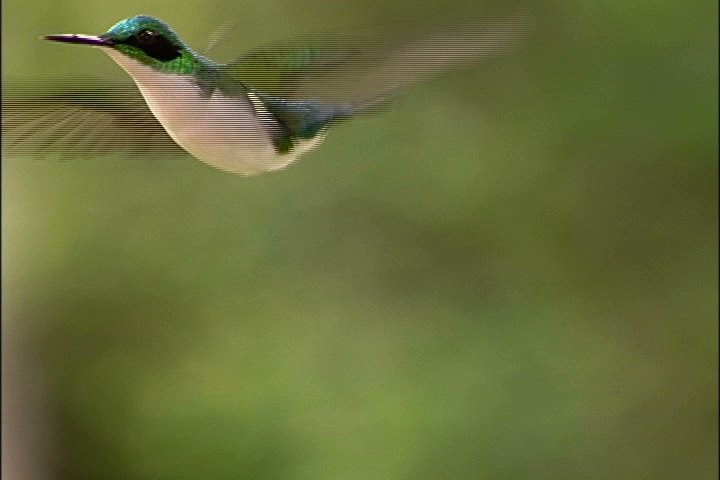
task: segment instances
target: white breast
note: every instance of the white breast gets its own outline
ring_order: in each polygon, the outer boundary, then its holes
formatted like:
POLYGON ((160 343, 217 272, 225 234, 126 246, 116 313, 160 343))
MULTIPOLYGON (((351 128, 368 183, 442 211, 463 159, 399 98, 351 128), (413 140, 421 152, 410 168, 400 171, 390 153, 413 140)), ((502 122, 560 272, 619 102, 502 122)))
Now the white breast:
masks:
MULTIPOLYGON (((269 134, 267 116, 263 124, 262 115, 267 113, 257 109, 247 97, 225 97, 216 92, 207 98, 190 76, 162 73, 111 49, 104 49, 135 81, 150 109, 176 143, 201 161, 226 171, 249 175, 280 169, 291 163, 302 153, 316 145, 322 139, 300 146, 289 153, 277 154, 269 134)), ((257 108, 263 107, 258 103, 257 108)))

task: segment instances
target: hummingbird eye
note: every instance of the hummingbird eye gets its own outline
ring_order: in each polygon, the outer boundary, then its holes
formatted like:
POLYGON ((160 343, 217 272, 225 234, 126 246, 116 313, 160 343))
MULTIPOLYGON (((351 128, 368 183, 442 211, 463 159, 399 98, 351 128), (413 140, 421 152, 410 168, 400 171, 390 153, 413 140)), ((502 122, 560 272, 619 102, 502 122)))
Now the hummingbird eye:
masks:
POLYGON ((155 40, 157 35, 154 31, 145 29, 147 30, 143 30, 136 35, 138 42, 142 45, 151 45, 155 40))
POLYGON ((122 43, 133 46, 141 50, 148 56, 161 61, 169 61, 181 56, 181 46, 174 43, 162 34, 150 29, 144 29, 131 36, 122 43))

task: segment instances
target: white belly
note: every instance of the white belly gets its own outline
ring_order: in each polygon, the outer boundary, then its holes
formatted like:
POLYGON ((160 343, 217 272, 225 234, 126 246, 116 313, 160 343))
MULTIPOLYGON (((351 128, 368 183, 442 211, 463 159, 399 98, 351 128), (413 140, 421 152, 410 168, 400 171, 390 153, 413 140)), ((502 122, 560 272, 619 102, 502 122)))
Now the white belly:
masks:
POLYGON ((199 160, 226 171, 249 175, 275 170, 285 167, 318 142, 301 146, 288 153, 280 154, 276 152, 267 126, 261 120, 247 97, 226 97, 214 92, 208 99, 190 76, 160 73, 153 69, 110 49, 104 50, 133 77, 149 108, 175 142, 199 160))

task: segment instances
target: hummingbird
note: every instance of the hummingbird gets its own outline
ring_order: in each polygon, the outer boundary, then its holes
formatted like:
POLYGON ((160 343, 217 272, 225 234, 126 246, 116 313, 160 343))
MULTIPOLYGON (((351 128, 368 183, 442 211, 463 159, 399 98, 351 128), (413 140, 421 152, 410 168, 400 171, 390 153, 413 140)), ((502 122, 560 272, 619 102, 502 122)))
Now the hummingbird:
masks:
POLYGON ((458 25, 423 36, 415 36, 395 44, 380 36, 344 42, 322 39, 302 43, 290 42, 256 48, 229 63, 217 63, 192 49, 166 22, 148 15, 138 15, 122 20, 100 35, 70 34, 45 35, 44 40, 99 48, 124 70, 136 84, 76 79, 71 84, 63 83, 64 93, 37 98, 3 99, 3 130, 11 150, 42 155, 57 151, 88 156, 118 152, 177 153, 179 148, 205 163, 231 173, 250 175, 282 169, 322 142, 331 126, 383 107, 401 88, 450 69, 498 57, 517 45, 527 29, 528 12, 524 10, 500 18, 458 25))

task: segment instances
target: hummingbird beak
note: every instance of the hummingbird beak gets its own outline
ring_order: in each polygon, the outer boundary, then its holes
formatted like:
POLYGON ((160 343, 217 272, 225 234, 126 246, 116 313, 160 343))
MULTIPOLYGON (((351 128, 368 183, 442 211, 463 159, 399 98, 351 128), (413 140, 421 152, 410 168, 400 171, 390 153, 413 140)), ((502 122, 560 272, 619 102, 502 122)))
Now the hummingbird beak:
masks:
POLYGON ((56 35, 48 35, 41 37, 42 39, 67 43, 85 44, 86 45, 106 47, 111 47, 115 45, 114 41, 107 38, 103 38, 103 36, 97 36, 78 34, 60 34, 56 35))

